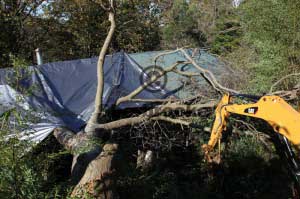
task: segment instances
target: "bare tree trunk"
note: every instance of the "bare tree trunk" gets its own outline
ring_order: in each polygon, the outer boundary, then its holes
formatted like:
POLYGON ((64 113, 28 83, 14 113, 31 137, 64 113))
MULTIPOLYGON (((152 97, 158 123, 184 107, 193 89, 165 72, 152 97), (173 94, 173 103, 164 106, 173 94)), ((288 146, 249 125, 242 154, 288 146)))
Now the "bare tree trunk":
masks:
POLYGON ((102 149, 93 138, 87 136, 82 132, 75 134, 69 130, 64 128, 55 128, 54 135, 59 142, 68 150, 73 154, 72 173, 72 181, 76 185, 72 193, 72 196, 78 198, 87 198, 112 199, 119 198, 115 190, 115 174, 118 169, 118 157, 117 153, 118 149, 118 144, 110 143, 105 144, 102 149))
POLYGON ((80 181, 73 190, 72 195, 74 197, 84 198, 88 196, 90 197, 102 199, 113 199, 118 198, 115 189, 115 181, 117 165, 117 158, 116 154, 118 149, 118 144, 105 144, 101 153, 93 160, 89 163, 87 167, 83 176, 80 181))
POLYGON ((93 113, 89 120, 85 129, 85 132, 92 135, 95 130, 94 126, 92 125, 99 122, 99 118, 101 117, 102 113, 102 108, 103 104, 102 102, 104 83, 104 77, 103 70, 104 60, 106 55, 113 36, 116 27, 114 9, 114 1, 110 0, 110 7, 108 10, 109 20, 111 24, 110 29, 104 43, 100 52, 100 53, 97 65, 97 81, 98 81, 96 94, 95 99, 95 108, 93 113))
POLYGON ((72 196, 78 198, 85 198, 114 199, 118 197, 115 191, 115 173, 117 164, 116 161, 116 154, 118 149, 118 145, 114 143, 108 143, 104 145, 102 149, 99 143, 95 142, 95 130, 96 132, 95 124, 99 124, 99 121, 103 115, 102 110, 103 103, 102 102, 104 82, 104 76, 103 71, 104 61, 116 27, 114 11, 114 0, 109 0, 109 8, 104 7, 101 3, 101 5, 108 13, 110 24, 110 29, 104 43, 100 53, 97 65, 97 89, 95 99, 95 108, 93 113, 88 122, 84 133, 79 133, 75 135, 73 132, 65 129, 56 129, 54 134, 58 141, 73 153, 72 174, 73 181, 77 183, 72 193, 72 196))

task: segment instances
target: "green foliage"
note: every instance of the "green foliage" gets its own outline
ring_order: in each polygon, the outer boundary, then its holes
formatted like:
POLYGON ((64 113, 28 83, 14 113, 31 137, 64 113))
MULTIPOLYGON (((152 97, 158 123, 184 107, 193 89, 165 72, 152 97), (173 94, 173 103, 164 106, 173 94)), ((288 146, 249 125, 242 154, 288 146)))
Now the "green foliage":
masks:
POLYGON ((232 21, 223 20, 217 24, 217 28, 218 30, 217 34, 214 39, 214 40, 211 45, 211 52, 218 54, 223 54, 234 51, 234 50, 238 48, 240 42, 241 34, 240 27, 239 23, 232 21))
POLYGON ((171 47, 194 46, 204 46, 206 39, 203 33, 198 27, 197 19, 199 19, 201 12, 197 4, 192 2, 188 3, 187 1, 183 0, 174 0, 172 7, 166 14, 165 21, 166 21, 162 29, 163 36, 163 40, 165 41, 167 47, 171 47))
POLYGON ((39 198, 39 187, 37 183, 39 179, 35 172, 28 166, 26 160, 22 157, 26 154, 24 152, 31 146, 28 142, 18 140, 18 134, 17 129, 10 130, 11 128, 8 123, 8 119, 13 117, 17 122, 19 117, 16 111, 12 110, 5 113, 1 118, 2 124, 0 133, 0 142, 1 146, 0 153, 0 198, 22 198, 26 197, 31 198, 39 198), (10 133, 14 133, 13 137, 7 140, 7 136, 12 134, 10 133))
POLYGON ((242 32, 240 23, 240 19, 237 11, 235 7, 230 6, 231 1, 225 1, 225 3, 218 5, 218 16, 216 19, 215 27, 214 28, 215 30, 211 33, 213 37, 211 44, 211 52, 218 54, 224 54, 229 53, 237 49, 240 44, 240 40, 242 35, 242 32))
POLYGON ((21 118, 16 111, 12 110, 7 112, 1 116, 0 145, 1 145, 0 152, 0 198, 20 198, 24 199, 51 198, 65 198, 68 193, 68 191, 71 187, 68 182, 71 158, 69 154, 61 150, 61 146, 56 142, 54 138, 48 139, 38 146, 28 141, 20 140, 21 132, 17 129, 11 127, 8 122, 8 119, 15 119, 19 126, 24 123, 17 118, 21 118))
POLYGON ((280 0, 256 1, 246 1, 241 8, 242 12, 242 23, 245 30, 244 41, 255 48, 258 58, 255 65, 251 68, 252 72, 252 81, 250 82, 253 87, 253 92, 267 92, 273 82, 281 76, 292 72, 299 71, 300 36, 299 31, 300 26, 298 22, 300 19, 299 11, 300 7, 299 1, 293 0, 286 1, 280 0))
MULTIPOLYGON (((0 131, 0 198, 22 198, 26 199, 45 198, 65 198, 68 188, 68 182, 71 158, 69 154, 65 151, 62 148, 52 136, 37 146, 33 143, 24 139, 28 136, 30 136, 30 132, 25 132, 24 129, 28 129, 28 124, 38 119, 35 115, 33 110, 26 110, 19 106, 6 111, 1 106, 1 112, 5 111, 0 117, 1 126, 0 131), (64 163, 56 164, 61 161, 64 163)), ((29 96, 36 87, 24 87, 19 84, 32 74, 29 69, 23 68, 27 65, 26 60, 10 55, 11 63, 15 66, 10 71, 12 75, 8 82, 15 90, 23 94, 15 96, 18 103, 22 103, 24 99, 23 95, 29 96)))
MULTIPOLYGON (((22 58, 30 63, 34 62, 34 49, 38 47, 43 51, 44 62, 48 62, 90 57, 98 55, 107 33, 109 25, 107 18, 107 13, 103 10, 99 4, 93 1, 79 0, 64 0, 60 1, 53 1, 40 7, 40 1, 35 1, 35 3, 25 6, 23 10, 22 4, 13 6, 11 10, 1 7, 0 12, 0 23, 2 30, 0 33, 0 67, 5 67, 14 65, 10 60, 10 55, 16 56, 22 58), (25 10, 33 6, 31 15, 25 10), (17 15, 19 8, 23 11, 17 15)), ((110 51, 111 53, 117 51, 123 50, 130 52, 156 50, 159 46, 160 40, 158 22, 157 17, 151 14, 148 1, 122 1, 118 7, 116 15, 117 30, 110 51)), ((11 1, 4 1, 5 5, 11 1)))
POLYGON ((19 51, 16 41, 18 41, 22 34, 21 31, 22 16, 23 18, 22 12, 18 17, 17 13, 18 7, 17 2, 11 1, 1 1, 0 14, 0 24, 1 28, 0 35, 0 66, 5 66, 9 65, 10 61, 10 56, 11 54, 16 55, 19 51))

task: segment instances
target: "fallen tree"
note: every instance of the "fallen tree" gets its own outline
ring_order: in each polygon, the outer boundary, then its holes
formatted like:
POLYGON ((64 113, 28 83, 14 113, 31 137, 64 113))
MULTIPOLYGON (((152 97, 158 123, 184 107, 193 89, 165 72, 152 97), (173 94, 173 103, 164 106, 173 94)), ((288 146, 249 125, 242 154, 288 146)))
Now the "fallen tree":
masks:
MULTIPOLYGON (((211 99, 207 96, 205 97, 201 94, 185 99, 170 98, 164 99, 139 99, 135 97, 168 73, 176 73, 181 76, 190 78, 199 76, 204 78, 213 91, 220 94, 225 93, 229 93, 238 94, 239 92, 233 89, 223 86, 210 71, 205 69, 201 66, 182 48, 172 51, 168 51, 157 56, 155 60, 167 54, 177 53, 181 53, 186 60, 181 62, 175 62, 170 66, 163 69, 160 73, 150 77, 150 78, 129 94, 120 98, 116 102, 116 106, 128 102, 136 102, 155 103, 156 105, 142 113, 137 115, 112 121, 108 121, 103 107, 102 100, 104 83, 103 70, 104 58, 107 53, 116 28, 115 18, 116 10, 116 6, 114 0, 110 0, 100 4, 108 14, 108 19, 110 23, 110 28, 100 53, 97 65, 97 80, 98 80, 94 111, 87 124, 83 132, 76 133, 64 128, 57 128, 54 133, 57 140, 68 150, 73 154, 72 175, 76 185, 71 195, 82 198, 88 195, 97 198, 118 198, 116 191, 115 183, 119 162, 118 152, 119 148, 118 142, 113 136, 115 130, 128 126, 132 126, 151 123, 157 121, 162 121, 174 124, 177 124, 193 128, 192 120, 188 117, 181 117, 177 115, 176 117, 169 116, 168 113, 179 112, 195 112, 207 108, 212 108, 219 102, 215 99, 211 99), (198 71, 192 73, 179 70, 178 67, 187 64, 191 65, 198 71)), ((152 152, 148 150, 147 152, 139 151, 137 159, 137 167, 152 164, 153 159, 151 156, 152 152)), ((295 93, 299 92, 299 87, 292 91, 283 91, 275 93, 284 96, 290 96, 295 97, 295 93)), ((272 86, 270 93, 274 90, 272 86)))

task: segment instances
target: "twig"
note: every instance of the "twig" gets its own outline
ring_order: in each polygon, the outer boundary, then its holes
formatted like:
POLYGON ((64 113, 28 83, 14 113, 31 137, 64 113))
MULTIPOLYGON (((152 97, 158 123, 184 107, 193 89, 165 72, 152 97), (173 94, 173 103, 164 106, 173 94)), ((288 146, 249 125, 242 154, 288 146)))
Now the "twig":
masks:
POLYGON ((154 57, 154 63, 156 63, 159 58, 165 55, 173 54, 179 52, 180 49, 175 49, 177 50, 166 51, 159 54, 154 57))
POLYGON ((139 99, 133 98, 135 99, 129 99, 125 101, 128 102, 154 102, 152 103, 158 102, 162 102, 160 103, 167 102, 173 102, 180 101, 180 99, 173 98, 161 99, 139 99))
MULTIPOLYGON (((235 121, 240 123, 244 125, 251 131, 255 132, 256 136, 257 134, 257 139, 258 139, 264 144, 267 149, 269 149, 269 145, 266 141, 266 140, 270 140, 270 136, 269 136, 266 134, 257 130, 253 125, 246 122, 245 121, 232 118, 235 121)), ((246 135, 250 135, 253 136, 253 133, 249 133, 245 131, 246 132, 242 132, 246 135)))
POLYGON ((190 77, 197 76, 201 76, 201 74, 192 72, 188 72, 182 71, 175 69, 171 72, 174 72, 180 75, 190 77))

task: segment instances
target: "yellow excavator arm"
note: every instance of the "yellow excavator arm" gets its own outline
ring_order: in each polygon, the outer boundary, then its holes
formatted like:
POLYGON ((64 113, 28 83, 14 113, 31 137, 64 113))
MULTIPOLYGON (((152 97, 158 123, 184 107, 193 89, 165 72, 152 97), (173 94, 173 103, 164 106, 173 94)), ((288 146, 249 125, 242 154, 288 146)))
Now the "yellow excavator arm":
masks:
POLYGON ((220 141, 222 136, 222 132, 226 129, 226 121, 231 113, 241 115, 263 119, 274 129, 276 139, 273 139, 276 149, 281 158, 282 158, 286 161, 288 170, 295 183, 294 188, 300 197, 300 164, 290 144, 291 143, 298 152, 298 156, 300 153, 300 113, 297 111, 283 99, 278 96, 264 96, 260 97, 240 94, 234 95, 225 94, 222 98, 215 111, 215 119, 208 144, 202 146, 205 153, 206 160, 210 162, 212 161, 210 154, 217 143, 219 143, 219 156, 215 156, 215 161, 220 162, 220 141), (245 104, 236 104, 231 102, 234 97, 250 98, 256 102, 245 104))
POLYGON ((207 145, 204 145, 203 148, 207 154, 214 148, 218 141, 220 141, 222 134, 226 127, 226 121, 231 113, 253 117, 262 119, 269 123, 274 130, 276 132, 282 135, 288 139, 299 151, 300 147, 300 113, 291 106, 283 99, 278 96, 263 96, 259 98, 257 102, 248 104, 234 104, 230 102, 234 96, 230 96, 229 94, 225 94, 222 98, 216 109, 215 114, 215 120, 212 129, 210 139, 207 145))

